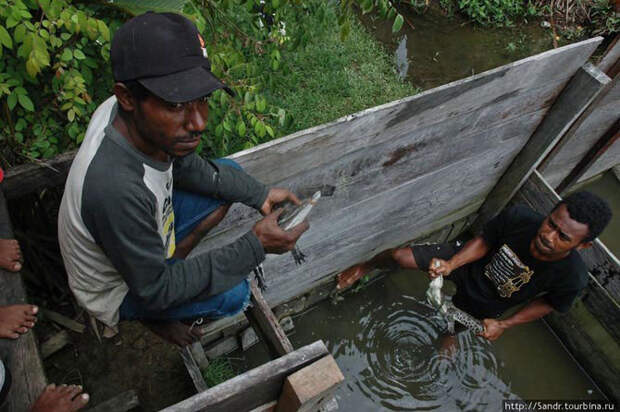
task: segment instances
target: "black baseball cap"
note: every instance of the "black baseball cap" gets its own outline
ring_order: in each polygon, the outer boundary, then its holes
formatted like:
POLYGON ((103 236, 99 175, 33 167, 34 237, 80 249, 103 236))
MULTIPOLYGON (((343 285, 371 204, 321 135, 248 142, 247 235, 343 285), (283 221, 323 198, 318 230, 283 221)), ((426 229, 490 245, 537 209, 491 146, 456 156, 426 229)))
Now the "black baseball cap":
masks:
POLYGON ((218 89, 223 89, 234 97, 234 92, 211 73, 204 42, 194 23, 182 15, 171 13, 160 13, 148 12, 131 19, 118 29, 114 36, 111 46, 111 58, 114 81, 122 82, 133 80, 137 81, 153 94, 168 102, 181 103, 197 99, 207 95, 218 89))

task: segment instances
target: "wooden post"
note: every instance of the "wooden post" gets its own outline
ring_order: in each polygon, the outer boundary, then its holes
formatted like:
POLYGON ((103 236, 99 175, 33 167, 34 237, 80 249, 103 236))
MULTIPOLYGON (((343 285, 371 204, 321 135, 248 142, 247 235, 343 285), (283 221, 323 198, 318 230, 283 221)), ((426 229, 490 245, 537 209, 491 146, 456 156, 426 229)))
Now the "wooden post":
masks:
MULTIPOLYGON (((201 371, 193 355, 191 345, 187 345, 180 350, 180 353, 185 365, 197 391, 199 393, 207 390, 208 388, 201 371)), ((197 342, 193 345, 201 345, 200 342, 197 342)))
MULTIPOLYGON (((11 412, 18 412, 27 411, 42 392, 47 384, 34 333, 32 330, 16 340, 0 339, 0 354, 7 360, 5 364, 10 369, 13 381, 4 411, 11 412)), ((19 304, 28 302, 20 274, 8 272, 0 269, 0 305, 19 304)), ((0 189, 0 238, 7 239, 13 238, 12 229, 4 196, 0 189)))
POLYGON ((323 358, 288 376, 284 384, 283 389, 276 408, 276 412, 311 412, 318 411, 324 403, 331 400, 334 392, 339 385, 344 381, 344 377, 331 354, 323 358))
POLYGON ((264 343, 266 344, 273 358, 277 358, 293 351, 293 347, 289 339, 277 320, 270 307, 264 298, 260 290, 257 286, 255 280, 250 281, 251 293, 251 298, 252 306, 245 311, 246 316, 256 332, 264 343))
POLYGON ((619 42, 620 36, 618 33, 605 52, 603 57, 598 66, 600 70, 606 73, 609 77, 614 78, 620 71, 620 40, 619 42))
POLYGON ((479 211, 478 217, 472 226, 474 230, 480 230, 483 224, 489 220, 502 210, 531 174, 562 136, 596 98, 601 93, 610 85, 611 79, 591 64, 586 62, 576 73, 561 93, 547 113, 543 120, 524 147, 491 191, 479 211))
POLYGON ((579 162, 555 189, 557 193, 562 194, 569 188, 573 186, 598 158, 604 153, 618 140, 620 127, 620 119, 618 119, 601 137, 579 162))

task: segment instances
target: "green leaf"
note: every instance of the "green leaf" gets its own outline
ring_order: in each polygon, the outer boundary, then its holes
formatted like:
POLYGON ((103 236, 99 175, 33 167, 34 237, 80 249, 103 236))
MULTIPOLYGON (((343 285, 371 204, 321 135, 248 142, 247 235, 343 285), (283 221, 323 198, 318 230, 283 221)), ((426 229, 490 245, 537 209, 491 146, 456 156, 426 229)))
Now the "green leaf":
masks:
POLYGON ((278 0, 272 0, 272 6, 275 10, 276 9, 279 7, 280 3, 280 1, 278 0))
POLYGON ((34 105, 30 98, 27 95, 21 94, 17 96, 19 103, 23 108, 29 111, 34 111, 34 105))
POLYGON ((79 60, 82 60, 86 58, 85 54, 80 50, 79 49, 75 49, 73 52, 74 57, 79 60))
POLYGON ((75 118, 75 111, 72 109, 70 109, 67 113, 67 117, 69 121, 73 122, 75 118))
POLYGON ((246 126, 244 122, 240 119, 237 124, 237 132, 240 137, 244 137, 246 133, 246 126))
POLYGON ((64 49, 64 50, 61 56, 61 60, 67 62, 72 60, 73 58, 73 54, 70 49, 64 49))
POLYGON ((18 25, 20 26, 17 26, 14 32, 14 38, 16 42, 21 43, 23 42, 25 36, 26 30, 26 26, 22 24, 18 25))
POLYGON ((404 22, 403 16, 400 14, 398 14, 395 19, 392 28, 392 32, 395 33, 399 31, 400 31, 404 22))
POLYGON ((267 132, 271 137, 271 138, 275 138, 275 134, 273 130, 269 125, 265 125, 265 128, 267 132))
POLYGON ((11 37, 6 29, 1 25, 0 26, 0 43, 9 49, 12 49, 13 43, 11 37))
POLYGON ((109 42, 110 40, 110 33, 109 29, 105 23, 104 21, 98 20, 97 23, 98 29, 104 41, 109 42))

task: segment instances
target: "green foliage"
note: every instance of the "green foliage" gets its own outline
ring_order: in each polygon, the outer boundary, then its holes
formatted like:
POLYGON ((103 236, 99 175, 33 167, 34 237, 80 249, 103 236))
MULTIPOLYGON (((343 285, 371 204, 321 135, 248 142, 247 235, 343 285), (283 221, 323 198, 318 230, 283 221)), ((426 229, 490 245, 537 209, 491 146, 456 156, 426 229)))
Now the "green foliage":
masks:
MULTIPOLYGON (((393 19, 392 32, 396 33, 400 31, 405 20, 403 16, 394 5, 394 2, 390 0, 341 0, 338 21, 341 31, 341 39, 345 40, 350 31, 351 25, 351 12, 353 7, 356 6, 365 14, 375 11, 380 16, 385 19, 389 20, 393 19)), ((409 0, 409 4, 416 6, 419 0, 409 0)))
POLYGON ((219 357, 210 361, 208 365, 202 372, 203 376, 208 387, 212 387, 217 385, 236 376, 237 374, 228 358, 219 357))
POLYGON ((610 35, 617 34, 620 30, 620 14, 615 12, 613 2, 609 0, 595 0, 592 6, 590 16, 591 14, 592 24, 595 28, 592 33, 592 35, 610 35))
POLYGON ((512 26, 515 19, 520 18, 525 18, 529 16, 536 16, 539 12, 531 0, 526 1, 520 0, 458 0, 458 10, 463 13, 476 22, 484 26, 512 26))
POLYGON ((265 92, 266 99, 273 104, 286 110, 287 118, 282 131, 286 134, 317 125, 327 123, 346 115, 417 93, 418 91, 410 82, 400 80, 394 68, 392 57, 356 19, 351 21, 349 34, 344 41, 340 41, 340 30, 336 8, 320 0, 305 2, 311 9, 297 23, 308 28, 307 34, 309 38, 305 46, 283 52, 282 66, 277 72, 272 70, 265 61, 260 69, 269 80, 265 92))
POLYGON ((0 138, 3 149, 0 153, 6 162, 15 162, 17 155, 33 158, 49 158, 62 151, 75 147, 83 137, 88 117, 97 105, 93 100, 103 92, 101 79, 105 79, 109 73, 107 62, 109 54, 110 38, 109 21, 95 17, 94 9, 72 4, 67 0, 0 0, 0 103, 2 107, 0 129, 0 138))

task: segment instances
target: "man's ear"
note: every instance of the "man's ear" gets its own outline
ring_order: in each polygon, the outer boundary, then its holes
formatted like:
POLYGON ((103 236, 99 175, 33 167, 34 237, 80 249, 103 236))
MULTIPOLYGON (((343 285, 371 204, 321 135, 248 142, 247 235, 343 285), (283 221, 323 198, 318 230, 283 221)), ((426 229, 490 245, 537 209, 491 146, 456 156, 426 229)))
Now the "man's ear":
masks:
POLYGON ((593 241, 586 241, 588 242, 583 242, 581 243, 574 249, 579 250, 590 248, 593 244, 593 241))
POLYGON ((113 92, 117 99, 118 103, 125 112, 133 112, 136 108, 137 101, 129 89, 122 83, 118 82, 113 85, 113 92))

